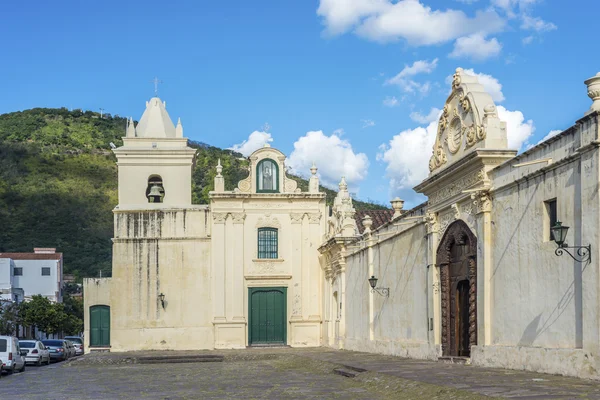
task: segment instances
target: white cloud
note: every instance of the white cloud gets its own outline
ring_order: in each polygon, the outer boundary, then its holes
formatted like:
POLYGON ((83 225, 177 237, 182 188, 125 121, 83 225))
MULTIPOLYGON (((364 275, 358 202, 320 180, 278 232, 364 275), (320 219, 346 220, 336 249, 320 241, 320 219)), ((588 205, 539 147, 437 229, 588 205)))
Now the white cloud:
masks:
POLYGON ((563 132, 562 130, 551 130, 547 135, 540 140, 537 144, 539 144, 563 132))
POLYGON ((384 85, 396 85, 401 88, 401 90, 407 93, 420 93, 421 95, 425 95, 430 91, 431 87, 430 82, 421 83, 411 79, 410 78, 420 74, 429 74, 434 71, 437 66, 438 59, 436 58, 430 62, 426 60, 420 60, 416 61, 410 66, 406 65, 400 72, 393 77, 385 81, 384 85))
POLYGON ((405 40, 410 44, 415 46, 441 44, 476 32, 487 33, 494 33, 502 30, 506 22, 493 10, 481 10, 476 12, 474 17, 467 16, 463 11, 450 9, 443 10, 433 10, 417 0, 321 0, 316 14, 321 16, 326 27, 325 32, 331 35, 341 34, 354 29, 355 33, 368 39, 378 41, 405 40))
MULTIPOLYGON (((502 92, 502 86, 498 80, 492 76, 487 74, 481 73, 477 73, 472 69, 464 69, 463 73, 474 76, 477 76, 479 83, 483 86, 485 91, 489 93, 494 101, 494 102, 498 103, 504 101, 505 98, 502 92)), ((446 78, 446 82, 449 86, 452 81, 452 74, 446 78)))
POLYGON ((468 36, 458 38, 455 42, 453 51, 448 55, 452 58, 458 58, 465 57, 477 61, 482 61, 495 56, 499 55, 502 48, 502 46, 495 37, 488 40, 480 33, 476 33, 468 36))
POLYGON ((230 149, 240 153, 247 157, 256 150, 260 148, 264 147, 265 144, 273 141, 271 134, 267 132, 261 131, 254 131, 249 135, 248 139, 238 144, 234 144, 230 149))
POLYGON ((333 135, 334 134, 340 137, 345 134, 345 132, 343 128, 338 128, 333 131, 333 135))
POLYGON ((532 30, 540 33, 554 30, 558 29, 556 25, 550 22, 547 22, 538 17, 532 17, 527 15, 523 15, 522 20, 521 28, 525 30, 532 30))
MULTIPOLYGON (((429 172, 428 165, 437 133, 438 120, 430 122, 426 127, 420 127, 406 130, 396 135, 386 144, 382 144, 377 155, 377 160, 386 163, 386 175, 390 180, 390 189, 393 196, 398 195, 406 199, 422 199, 410 190, 428 176, 429 172)), ((532 120, 525 120, 523 113, 519 111, 511 111, 501 106, 497 106, 498 117, 506 122, 508 149, 521 149, 526 146, 535 129, 534 125, 532 120)))
POLYGON ((319 169, 318 173, 323 185, 333 188, 338 184, 343 175, 354 190, 359 182, 366 178, 369 164, 368 157, 363 153, 355 153, 349 141, 341 139, 338 135, 334 134, 327 136, 321 131, 311 131, 299 138, 294 144, 294 149, 287 160, 287 165, 291 167, 293 173, 307 176, 314 161, 319 169))
POLYGON ((424 115, 419 112, 413 112, 410 114, 410 118, 414 121, 423 124, 425 124, 439 120, 441 114, 441 110, 434 107, 433 107, 427 115, 424 115))
POLYGON ((370 127, 375 126, 375 121, 374 121, 370 119, 363 119, 361 120, 362 124, 362 128, 366 128, 370 127))
POLYGON ((393 137, 387 144, 383 144, 379 147, 380 151, 377 155, 377 160, 386 163, 386 175, 390 181, 390 190, 392 196, 399 196, 408 201, 413 201, 418 198, 422 198, 411 189, 417 184, 427 177, 429 170, 428 165, 437 132, 437 121, 431 123, 426 127, 420 127, 403 131, 393 137))
POLYGON ((436 58, 430 62, 426 60, 420 60, 416 61, 410 66, 406 65, 396 76, 386 81, 386 83, 391 84, 395 84, 399 80, 414 76, 423 73, 428 74, 432 72, 437 68, 438 58, 436 58))
POLYGON ((509 17, 515 17, 515 11, 521 11, 529 9, 532 5, 539 1, 537 0, 492 0, 491 4, 501 9, 506 12, 509 17))
POLYGON ((513 111, 508 110, 502 106, 497 106, 498 115, 499 119, 506 122, 506 126, 508 143, 508 149, 514 149, 521 150, 524 145, 525 146, 535 130, 534 122, 531 119, 526 121, 522 112, 517 110, 513 111))
POLYGON ((531 43, 532 43, 532 42, 534 38, 534 36, 528 36, 522 39, 522 41, 523 45, 527 45, 531 43))
POLYGON ((386 96, 386 97, 383 101, 383 105, 389 107, 393 107, 398 105, 399 103, 398 99, 394 96, 390 97, 391 96, 386 96))

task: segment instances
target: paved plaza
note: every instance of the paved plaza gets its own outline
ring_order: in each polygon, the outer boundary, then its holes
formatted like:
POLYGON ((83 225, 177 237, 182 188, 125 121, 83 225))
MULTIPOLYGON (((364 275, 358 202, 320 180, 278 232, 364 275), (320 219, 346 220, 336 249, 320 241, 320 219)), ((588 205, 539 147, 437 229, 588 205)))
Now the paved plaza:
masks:
POLYGON ((3 377, 0 381, 0 398, 39 399, 309 399, 478 399, 493 397, 531 399, 600 399, 600 384, 594 381, 517 371, 478 368, 470 366, 404 359, 396 357, 346 351, 319 349, 253 349, 240 351, 111 353, 88 355, 66 363, 54 364, 48 367, 28 367, 26 372, 3 377), (178 362, 180 355, 217 355, 225 356, 222 362, 178 362), (350 372, 355 377, 347 377, 334 373, 335 369, 350 372))

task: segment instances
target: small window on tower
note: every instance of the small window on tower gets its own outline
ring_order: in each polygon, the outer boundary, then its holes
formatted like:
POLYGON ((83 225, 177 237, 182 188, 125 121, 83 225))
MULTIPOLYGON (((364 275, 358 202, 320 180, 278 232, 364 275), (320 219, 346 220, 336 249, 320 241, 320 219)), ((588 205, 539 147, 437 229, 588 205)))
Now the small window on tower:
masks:
POLYGON ((51 274, 51 269, 48 267, 42 267, 42 268, 41 272, 42 276, 50 276, 51 274))
POLYGON ((22 276, 23 274, 23 268, 21 267, 15 267, 13 271, 13 275, 16 276, 22 276))
POLYGON ((146 192, 146 196, 149 203, 162 203, 165 195, 162 178, 157 175, 151 175, 148 180, 148 184, 146 192))

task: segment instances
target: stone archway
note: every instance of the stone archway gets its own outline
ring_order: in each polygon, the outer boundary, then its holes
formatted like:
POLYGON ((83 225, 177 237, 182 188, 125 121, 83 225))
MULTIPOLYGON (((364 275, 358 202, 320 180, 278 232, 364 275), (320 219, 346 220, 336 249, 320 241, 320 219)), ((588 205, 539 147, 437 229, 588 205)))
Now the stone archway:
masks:
POLYGON ((463 220, 457 220, 448 227, 438 247, 437 254, 437 261, 440 268, 441 300, 442 332, 442 356, 457 356, 470 357, 471 346, 477 345, 477 306, 476 301, 477 293, 476 289, 477 277, 477 239, 463 220))

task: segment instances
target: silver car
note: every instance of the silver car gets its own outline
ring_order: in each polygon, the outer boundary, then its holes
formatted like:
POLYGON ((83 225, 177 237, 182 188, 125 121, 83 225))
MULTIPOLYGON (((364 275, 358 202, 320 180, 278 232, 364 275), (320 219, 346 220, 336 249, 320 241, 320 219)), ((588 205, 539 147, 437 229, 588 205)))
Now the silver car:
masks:
POLYGON ((28 350, 28 352, 25 356, 26 363, 36 364, 34 365, 40 366, 44 363, 49 366, 50 362, 50 355, 48 350, 41 341, 34 340, 19 340, 19 343, 21 350, 28 350))

